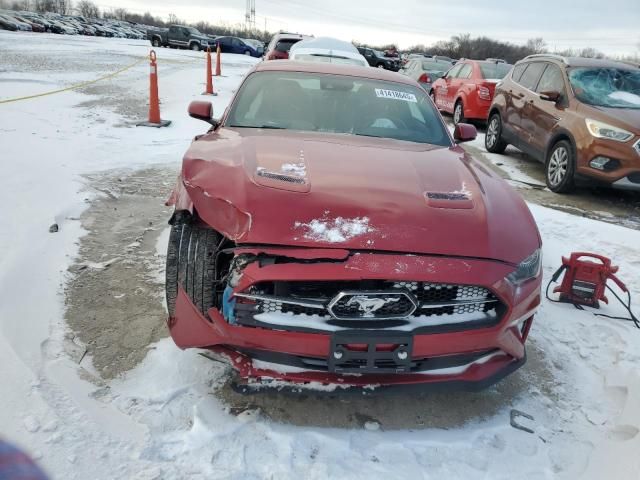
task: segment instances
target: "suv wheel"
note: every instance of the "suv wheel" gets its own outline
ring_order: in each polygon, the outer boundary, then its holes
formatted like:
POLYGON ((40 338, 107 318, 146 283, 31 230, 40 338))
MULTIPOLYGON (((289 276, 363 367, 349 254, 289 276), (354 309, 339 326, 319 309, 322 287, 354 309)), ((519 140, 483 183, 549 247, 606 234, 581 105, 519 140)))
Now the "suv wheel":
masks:
POLYGON ((488 152, 501 154, 505 151, 507 144, 502 138, 501 133, 502 129, 501 118, 498 113, 494 113, 490 118, 485 137, 485 147, 488 152))
POLYGON ((194 42, 195 43, 192 43, 190 48, 191 48, 192 51, 200 51, 200 45, 194 42))
POLYGON ((377 65, 377 68, 382 69, 386 68, 383 66, 385 65, 381 63, 377 65))
POLYGON ((546 182, 549 189, 556 193, 566 193, 572 191, 575 185, 574 182, 575 164, 574 153, 571 143, 565 140, 561 140, 554 145, 549 154, 545 166, 545 170, 546 182))
POLYGON ((184 220, 176 222, 171 228, 166 261, 166 297, 168 310, 171 317, 175 316, 175 307, 178 290, 178 286, 180 285, 203 315, 207 316, 207 311, 215 305, 213 279, 214 281, 216 248, 220 237, 215 231, 205 226, 190 223, 184 220))
POLYGON ((453 117, 453 121, 454 125, 456 125, 460 123, 464 123, 465 120, 464 115, 464 111, 463 104, 461 100, 458 100, 455 105, 454 110, 453 117))
POLYGON ((161 45, 160 40, 158 38, 154 38, 152 43, 154 47, 159 48, 161 45))
POLYGON ((248 50, 247 49, 244 53, 245 55, 250 56, 251 54, 252 53, 248 50))

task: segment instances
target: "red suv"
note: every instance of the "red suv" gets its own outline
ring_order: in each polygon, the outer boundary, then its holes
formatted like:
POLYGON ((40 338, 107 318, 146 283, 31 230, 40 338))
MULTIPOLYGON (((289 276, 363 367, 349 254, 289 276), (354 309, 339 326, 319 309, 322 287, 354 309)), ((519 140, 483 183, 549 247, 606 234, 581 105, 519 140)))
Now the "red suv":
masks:
POLYGON ((453 114, 453 124, 463 123, 466 119, 486 121, 493 96, 495 86, 511 69, 512 65, 508 64, 503 61, 489 59, 485 61, 467 60, 461 60, 442 77, 433 83, 430 95, 439 110, 453 114))
POLYGON ((310 37, 299 34, 282 32, 275 35, 271 40, 265 52, 264 56, 265 60, 285 60, 289 58, 289 51, 293 44, 310 37))

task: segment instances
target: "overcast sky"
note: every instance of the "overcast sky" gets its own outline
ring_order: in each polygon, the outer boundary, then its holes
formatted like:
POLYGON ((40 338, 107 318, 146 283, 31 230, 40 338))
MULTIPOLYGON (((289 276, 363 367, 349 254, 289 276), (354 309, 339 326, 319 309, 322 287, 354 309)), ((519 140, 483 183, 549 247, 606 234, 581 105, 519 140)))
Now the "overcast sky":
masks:
MULTIPOLYGON (((256 0, 256 22, 258 28, 273 31, 283 29, 321 36, 329 36, 373 44, 396 43, 402 48, 419 43, 429 44, 460 33, 470 33, 474 36, 484 35, 500 40, 523 44, 528 38, 542 36, 551 49, 592 47, 609 54, 640 54, 640 0, 473 0, 320 0, 256 0)), ((160 2, 156 0, 95 0, 101 8, 123 7, 141 14, 147 11, 166 18, 170 12, 187 21, 207 20, 212 23, 223 21, 234 24, 244 22, 246 1, 242 0, 192 0, 160 2)))

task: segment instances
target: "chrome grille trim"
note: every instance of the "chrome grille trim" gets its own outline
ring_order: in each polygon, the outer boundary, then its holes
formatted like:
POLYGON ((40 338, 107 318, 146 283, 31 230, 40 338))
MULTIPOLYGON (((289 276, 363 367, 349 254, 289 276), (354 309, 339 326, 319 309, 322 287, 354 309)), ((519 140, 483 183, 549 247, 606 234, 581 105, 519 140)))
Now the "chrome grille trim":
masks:
POLYGON ((496 299, 489 299, 485 298, 483 299, 454 300, 446 302, 425 302, 420 304, 419 307, 421 309, 435 309, 445 307, 451 307, 467 305, 475 305, 495 303, 500 301, 496 299))
POLYGON ((233 296, 254 300, 258 300, 283 304, 287 304, 316 309, 325 310, 327 306, 325 302, 292 298, 290 297, 280 297, 271 295, 257 294, 251 294, 237 293, 233 296))

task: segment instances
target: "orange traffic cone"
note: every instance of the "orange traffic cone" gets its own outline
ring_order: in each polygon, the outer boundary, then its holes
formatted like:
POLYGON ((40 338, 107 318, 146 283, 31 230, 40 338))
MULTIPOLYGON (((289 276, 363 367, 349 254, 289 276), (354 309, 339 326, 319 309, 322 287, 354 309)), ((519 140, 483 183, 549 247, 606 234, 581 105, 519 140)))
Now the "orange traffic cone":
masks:
POLYGON ((217 95, 213 89, 212 71, 211 58, 211 51, 210 47, 207 47, 206 58, 206 91, 202 95, 217 95))
POLYGON ((163 127, 171 124, 171 120, 162 120, 160 116, 160 112, 158 88, 157 66, 156 59, 156 54, 154 50, 150 50, 150 87, 149 112, 148 121, 139 122, 137 126, 163 127))
POLYGON ((221 76, 221 52, 220 45, 218 42, 217 46, 216 59, 216 72, 215 76, 221 76))

